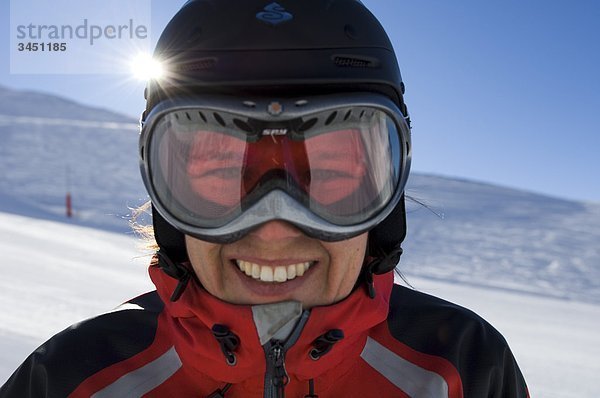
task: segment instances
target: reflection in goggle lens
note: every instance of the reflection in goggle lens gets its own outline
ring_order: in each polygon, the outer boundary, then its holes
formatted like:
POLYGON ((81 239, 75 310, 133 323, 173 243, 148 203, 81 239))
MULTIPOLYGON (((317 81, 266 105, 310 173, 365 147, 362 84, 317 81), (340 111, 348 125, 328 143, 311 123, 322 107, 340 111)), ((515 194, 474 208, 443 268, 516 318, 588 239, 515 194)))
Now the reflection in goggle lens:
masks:
POLYGON ((226 206, 234 206, 256 188, 265 175, 278 175, 291 180, 287 183, 293 183, 321 205, 327 205, 344 199, 357 189, 365 175, 364 149, 358 131, 336 131, 306 139, 302 141, 294 141, 285 136, 265 136, 256 142, 248 143, 238 138, 218 133, 200 132, 196 134, 188 157, 187 172, 192 190, 204 199, 226 206))
POLYGON ((398 137, 395 122, 383 112, 371 110, 365 118, 360 111, 360 120, 316 127, 301 133, 284 129, 273 129, 281 134, 250 135, 241 131, 213 125, 205 121, 181 121, 181 117, 166 115, 156 128, 153 138, 157 144, 151 154, 158 164, 160 172, 154 175, 154 182, 165 189, 156 190, 173 211, 202 225, 211 226, 223 225, 273 190, 281 190, 324 219, 340 225, 348 225, 364 221, 388 202, 394 192, 400 172, 398 137))

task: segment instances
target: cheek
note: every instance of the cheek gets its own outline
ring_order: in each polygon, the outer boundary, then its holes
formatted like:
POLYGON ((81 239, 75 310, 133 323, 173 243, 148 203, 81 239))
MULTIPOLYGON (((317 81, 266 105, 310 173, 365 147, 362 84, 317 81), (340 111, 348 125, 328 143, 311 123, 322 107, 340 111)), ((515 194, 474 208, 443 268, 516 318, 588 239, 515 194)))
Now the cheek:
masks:
POLYGON ((358 278, 363 265, 366 251, 367 237, 367 233, 337 244, 333 243, 329 249, 332 261, 329 276, 332 289, 337 290, 336 299, 338 300, 346 297, 352 290, 358 278))
POLYGON ((203 286, 211 293, 220 291, 222 285, 222 269, 220 257, 221 246, 197 240, 186 236, 186 244, 188 254, 193 270, 203 286))
POLYGON ((348 256, 346 260, 347 268, 346 275, 349 283, 353 286, 358 278, 361 270, 364 263, 365 255, 365 249, 360 247, 352 249, 347 252, 348 256))

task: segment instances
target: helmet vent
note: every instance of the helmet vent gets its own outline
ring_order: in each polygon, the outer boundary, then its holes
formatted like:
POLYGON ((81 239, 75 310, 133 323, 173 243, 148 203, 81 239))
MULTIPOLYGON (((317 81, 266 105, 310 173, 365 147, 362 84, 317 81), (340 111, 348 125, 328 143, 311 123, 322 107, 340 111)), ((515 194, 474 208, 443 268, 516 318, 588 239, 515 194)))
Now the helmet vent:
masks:
POLYGON ((189 62, 178 65, 178 70, 182 72, 191 72, 196 71, 213 69, 216 65, 217 61, 216 58, 210 57, 212 58, 203 58, 199 59, 189 62))
POLYGON ((300 131, 301 133, 306 131, 313 127, 318 121, 318 119, 316 118, 312 118, 303 122, 301 126, 298 129, 299 133, 300 131))
POLYGON ((337 115, 337 111, 335 111, 329 115, 324 124, 327 126, 331 124, 335 119, 337 115))
POLYGON ((221 115, 215 112, 214 114, 213 112, 213 116, 215 120, 215 121, 223 127, 226 127, 226 123, 224 119, 221 116, 221 115))
POLYGON ((252 133, 253 131, 252 127, 244 121, 237 118, 235 118, 234 120, 233 118, 233 123, 239 128, 245 132, 248 133, 252 133))
POLYGON ((335 55, 333 58, 333 62, 336 66, 340 67, 361 68, 373 68, 378 66, 379 64, 378 60, 371 58, 355 56, 335 55))

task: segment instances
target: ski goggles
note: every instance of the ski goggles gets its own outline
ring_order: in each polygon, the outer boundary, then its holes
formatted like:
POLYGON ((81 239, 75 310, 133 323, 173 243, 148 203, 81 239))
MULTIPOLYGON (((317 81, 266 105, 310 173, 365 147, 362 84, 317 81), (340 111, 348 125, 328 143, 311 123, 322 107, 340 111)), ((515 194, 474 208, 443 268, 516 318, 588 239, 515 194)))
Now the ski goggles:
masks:
POLYGON ((142 177, 153 204, 162 217, 183 233, 211 242, 228 243, 239 239, 253 228, 272 220, 284 220, 294 225, 310 236, 325 241, 343 240, 369 230, 383 220, 399 202, 407 179, 410 165, 410 130, 405 117, 393 102, 380 94, 358 93, 281 100, 212 96, 164 101, 155 106, 142 123, 140 142, 142 177))

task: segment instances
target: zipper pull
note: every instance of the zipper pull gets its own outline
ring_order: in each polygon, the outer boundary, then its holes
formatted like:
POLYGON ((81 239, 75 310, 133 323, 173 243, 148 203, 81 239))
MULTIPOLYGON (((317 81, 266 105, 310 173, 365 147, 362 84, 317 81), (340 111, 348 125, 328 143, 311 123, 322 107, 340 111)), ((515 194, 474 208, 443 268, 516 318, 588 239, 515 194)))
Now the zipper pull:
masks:
POLYGON ((289 377, 285 368, 284 355, 285 354, 283 346, 280 342, 275 342, 275 344, 271 347, 269 355, 273 365, 273 376, 272 381, 273 385, 278 393, 277 396, 282 397, 284 396, 284 390, 285 386, 289 383, 289 377))
POLYGON ((296 343, 302 330, 308 319, 310 311, 304 310, 294 329, 285 342, 278 340, 271 340, 263 346, 265 354, 266 364, 264 391, 264 398, 284 398, 284 387, 291 381, 285 367, 285 352, 296 343))
POLYGON ((273 347, 274 363, 274 382, 275 386, 283 388, 287 385, 289 381, 289 377, 285 368, 283 346, 279 343, 273 347))

